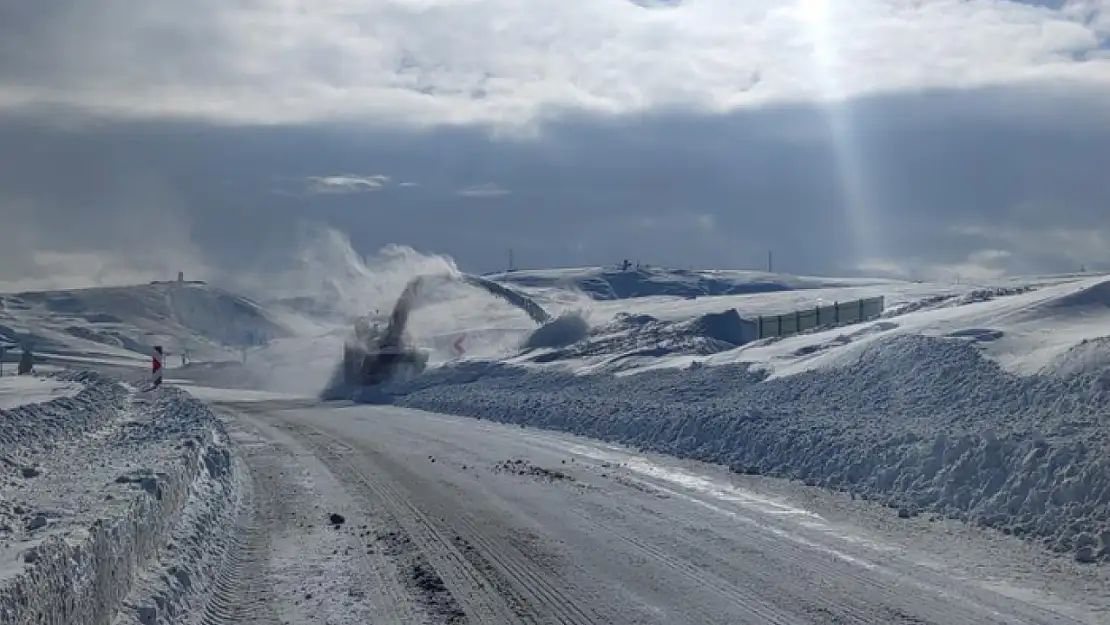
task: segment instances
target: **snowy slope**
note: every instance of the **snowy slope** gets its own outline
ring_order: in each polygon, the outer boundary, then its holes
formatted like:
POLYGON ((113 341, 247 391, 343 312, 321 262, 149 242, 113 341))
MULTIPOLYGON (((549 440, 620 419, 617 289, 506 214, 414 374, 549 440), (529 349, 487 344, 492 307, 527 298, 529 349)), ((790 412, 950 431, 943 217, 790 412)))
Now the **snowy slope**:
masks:
POLYGON ((897 333, 936 335, 955 334, 978 337, 989 355, 1014 370, 1033 372, 1039 370, 1051 357, 1085 339, 1100 336, 1100 317, 1073 307, 1076 316, 1070 319, 1066 301, 1052 315, 1039 309, 1075 291, 1099 284, 1103 277, 1068 277, 1000 281, 992 285, 901 283, 855 287, 818 288, 796 291, 696 298, 650 297, 594 302, 581 310, 592 326, 591 340, 562 349, 528 351, 507 358, 512 363, 536 365, 541 364, 581 373, 609 372, 700 365, 755 363, 770 372, 785 375, 852 358, 871 340, 897 333), (749 319, 877 296, 885 297, 887 308, 882 320, 818 331, 792 337, 767 339, 741 345, 737 317, 749 319), (1071 329, 1066 334, 1059 331, 1060 325, 1071 329))
POLYGON ((117 362, 148 362, 152 345, 161 344, 170 355, 186 352, 195 360, 220 360, 235 357, 238 349, 292 334, 274 315, 249 300, 208 285, 193 283, 158 283, 143 285, 0 295, 0 340, 20 344, 30 343, 36 353, 77 362, 86 362, 105 359, 117 362))
POLYGON ((588 267, 580 268, 521 270, 492 274, 484 277, 509 285, 540 290, 578 290, 597 300, 609 300, 657 296, 690 297, 778 292, 783 291, 898 283, 892 280, 812 277, 743 270, 690 270, 649 267, 634 267, 624 271, 618 267, 588 267))

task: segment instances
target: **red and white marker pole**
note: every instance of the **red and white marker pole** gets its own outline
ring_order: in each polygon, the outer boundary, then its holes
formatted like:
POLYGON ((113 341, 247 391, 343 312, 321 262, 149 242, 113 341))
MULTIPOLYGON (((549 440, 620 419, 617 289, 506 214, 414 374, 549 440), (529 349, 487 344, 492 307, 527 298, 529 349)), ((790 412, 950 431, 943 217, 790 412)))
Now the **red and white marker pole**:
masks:
POLYGON ((154 346, 152 358, 152 387, 158 387, 162 384, 163 378, 162 366, 163 362, 163 346, 154 346))

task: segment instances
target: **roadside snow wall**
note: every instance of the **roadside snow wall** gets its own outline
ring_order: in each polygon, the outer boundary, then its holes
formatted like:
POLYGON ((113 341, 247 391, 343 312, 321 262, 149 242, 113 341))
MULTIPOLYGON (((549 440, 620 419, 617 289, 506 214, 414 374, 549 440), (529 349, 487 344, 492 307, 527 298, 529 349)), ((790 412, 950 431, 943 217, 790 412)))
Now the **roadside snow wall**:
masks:
POLYGON ((0 568, 0 622, 13 625, 109 625, 118 615, 140 569, 148 563, 194 490, 209 481, 227 482, 231 456, 219 422, 203 404, 170 387, 139 397, 120 384, 92 373, 73 375, 87 386, 75 396, 0 412, 0 554, 6 565, 0 568))
POLYGON ((602 375, 584 376, 475 363, 436 370, 393 392, 398 405, 570 432, 680 456, 727 465, 735 471, 792 478, 884 502, 908 516, 924 512, 966 520, 1039 541, 1055 551, 1072 552, 1079 561, 1110 560, 1110 372, 1101 368, 1062 378, 1058 376, 1019 377, 1003 371, 966 340, 904 335, 878 341, 850 366, 771 379, 746 366, 701 367, 683 371, 666 370, 621 377, 602 375))

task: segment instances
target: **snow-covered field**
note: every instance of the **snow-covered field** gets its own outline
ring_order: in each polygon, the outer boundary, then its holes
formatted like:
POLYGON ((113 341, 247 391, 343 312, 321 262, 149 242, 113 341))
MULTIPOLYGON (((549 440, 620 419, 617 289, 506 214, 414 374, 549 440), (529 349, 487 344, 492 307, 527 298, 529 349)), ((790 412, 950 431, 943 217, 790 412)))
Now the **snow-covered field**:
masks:
MULTIPOLYGON (((780 276, 757 272, 621 271, 596 269, 523 271, 490 277, 529 294, 563 323, 585 322, 589 336, 569 344, 535 339, 535 323, 503 302, 474 293, 437 297, 415 313, 410 331, 417 345, 435 351, 434 368, 415 380, 388 389, 396 405, 566 431, 729 467, 738 472, 790 478, 888 504, 891 516, 959 519, 1025 538, 1082 563, 1110 562, 1110 276, 1042 276, 975 285, 780 276), (727 311, 749 318, 874 296, 885 296, 887 309, 880 320, 737 345, 727 311), (460 339, 467 351, 460 357, 448 349, 460 339)), ((71 614, 117 615, 115 623, 170 622, 220 585, 237 544, 236 516, 250 495, 221 422, 202 401, 265 401, 314 396, 334 366, 351 312, 259 303, 204 285, 159 285, 0 296, 0 341, 33 345, 41 361, 100 371, 0 379, 0 623, 33 623, 40 612, 61 623, 71 614), (167 346, 167 386, 152 393, 140 390, 153 344, 167 346)), ((372 305, 387 311, 396 293, 384 288, 372 305)))

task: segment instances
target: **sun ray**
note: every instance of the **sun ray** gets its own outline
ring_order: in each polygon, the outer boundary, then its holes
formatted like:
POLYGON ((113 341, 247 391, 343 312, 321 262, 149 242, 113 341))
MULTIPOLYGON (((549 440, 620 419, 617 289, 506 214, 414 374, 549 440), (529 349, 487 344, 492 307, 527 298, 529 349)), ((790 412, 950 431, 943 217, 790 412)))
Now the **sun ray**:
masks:
POLYGON ((798 18, 804 25, 812 42, 813 74, 821 96, 822 110, 831 138, 845 211, 844 216, 852 233, 856 264, 881 256, 882 252, 874 227, 875 207, 867 178, 865 160, 859 145, 851 110, 847 104, 844 90, 838 79, 841 64, 839 56, 841 47, 836 29, 837 17, 835 6, 828 0, 798 0, 796 7, 798 18))

